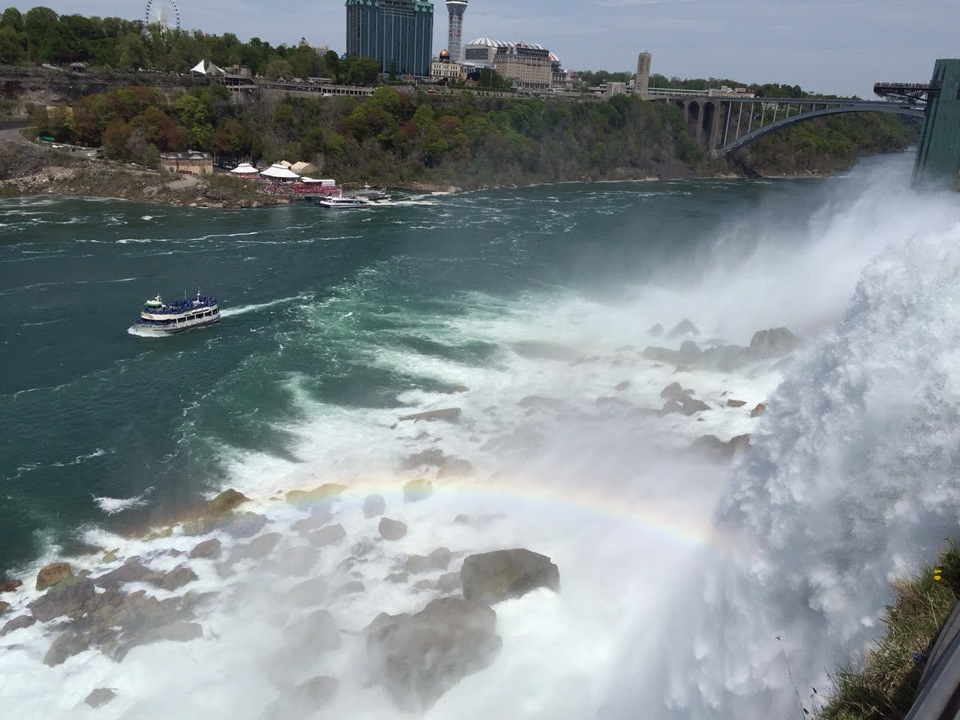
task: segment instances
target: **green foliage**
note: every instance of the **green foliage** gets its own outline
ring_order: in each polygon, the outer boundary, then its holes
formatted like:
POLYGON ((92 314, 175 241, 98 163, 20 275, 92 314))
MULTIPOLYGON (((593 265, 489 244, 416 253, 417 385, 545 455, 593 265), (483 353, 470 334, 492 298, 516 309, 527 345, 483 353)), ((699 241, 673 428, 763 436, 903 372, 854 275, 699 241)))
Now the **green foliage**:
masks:
POLYGON ((936 566, 924 566, 912 577, 893 583, 895 594, 894 602, 886 607, 886 636, 864 657, 839 667, 834 678, 834 685, 824 706, 818 709, 817 716, 820 720, 900 720, 906 716, 914 700, 922 669, 912 656, 917 652, 929 654, 939 632, 960 598, 960 547, 951 539, 940 554, 936 566))

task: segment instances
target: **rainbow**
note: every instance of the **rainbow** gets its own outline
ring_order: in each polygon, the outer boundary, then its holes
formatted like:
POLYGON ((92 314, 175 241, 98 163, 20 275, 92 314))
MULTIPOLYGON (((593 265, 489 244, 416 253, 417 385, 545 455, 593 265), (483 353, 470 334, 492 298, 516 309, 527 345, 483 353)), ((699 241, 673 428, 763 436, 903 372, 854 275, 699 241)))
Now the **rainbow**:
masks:
MULTIPOLYGON (((539 516, 572 519, 591 517, 610 523, 623 525, 693 547, 711 548, 721 552, 732 545, 730 537, 710 523, 682 510, 682 498, 670 499, 669 510, 661 503, 613 496, 607 488, 586 484, 575 488, 554 485, 529 478, 495 476, 488 479, 449 478, 432 482, 432 497, 437 497, 464 508, 493 508, 502 513, 518 507, 535 512, 539 516)), ((284 495, 288 503, 303 508, 343 501, 359 504, 370 494, 379 494, 391 502, 404 503, 404 486, 413 479, 394 476, 355 478, 342 482, 328 482, 306 490, 291 490, 284 495)))

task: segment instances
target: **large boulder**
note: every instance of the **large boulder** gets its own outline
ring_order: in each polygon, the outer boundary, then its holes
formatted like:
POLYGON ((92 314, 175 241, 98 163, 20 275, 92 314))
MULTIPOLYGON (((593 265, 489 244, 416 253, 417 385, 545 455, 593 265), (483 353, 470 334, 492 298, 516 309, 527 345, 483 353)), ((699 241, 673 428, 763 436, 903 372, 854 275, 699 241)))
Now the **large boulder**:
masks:
POLYGON ((327 503, 340 496, 347 488, 345 485, 334 483, 326 483, 310 490, 292 490, 287 493, 285 497, 286 501, 291 504, 318 503, 322 504, 327 503))
POLYGON ((16 630, 30 627, 37 622, 33 615, 25 614, 16 617, 6 622, 0 629, 0 637, 16 630))
POLYGON ((252 537, 261 531, 267 525, 267 518, 263 515, 250 512, 245 512, 234 518, 223 527, 224 531, 232 537, 238 539, 252 537))
POLYGON ((688 319, 684 318, 672 328, 668 336, 672 338, 690 334, 691 335, 699 335, 699 329, 688 319))
POLYGON ((405 568, 408 573, 414 574, 439 570, 446 570, 451 560, 451 553, 449 549, 444 546, 435 550, 426 556, 420 555, 414 555, 409 557, 405 564, 405 568))
POLYGON ((42 591, 54 585, 65 578, 73 576, 73 572, 69 563, 65 562, 55 562, 45 566, 39 571, 36 582, 36 590, 42 591))
POLYGON ((510 549, 471 555, 464 560, 460 574, 464 598, 490 604, 521 596, 540 587, 545 587, 557 592, 560 588, 559 569, 548 557, 525 549, 510 549))
POLYGON ((214 516, 221 516, 233 511, 236 507, 250 500, 241 493, 232 489, 227 489, 208 502, 206 505, 204 514, 214 516))
POLYGON ((756 332, 751 339, 750 347, 751 355, 758 358, 783 356, 794 352, 798 344, 798 339, 787 327, 780 327, 756 332))
POLYGON ((437 473, 437 479, 452 478, 468 478, 474 476, 475 472, 473 466, 469 461, 457 458, 448 458, 439 469, 437 473))
POLYGON ((386 688, 399 708, 410 711, 422 711, 430 708, 436 700, 463 678, 492 664, 503 642, 496 633, 496 614, 488 605, 455 597, 432 600, 422 611, 413 615, 390 616, 381 613, 368 628, 366 647, 371 666, 373 680, 386 688))
POLYGON ((402 489, 405 502, 417 502, 426 499, 432 495, 433 491, 433 486, 431 481, 425 478, 412 480, 404 484, 402 489))
POLYGON ((337 650, 340 646, 340 632, 330 612, 326 610, 316 610, 303 618, 283 628, 283 636, 286 642, 293 645, 308 645, 311 652, 323 652, 337 650))
POLYGON ((46 622, 60 616, 78 617, 86 612, 90 603, 96 596, 94 584, 90 579, 71 576, 62 580, 54 587, 50 589, 42 596, 28 605, 34 617, 41 622, 46 622))
POLYGON ((89 693, 84 702, 89 706, 93 708, 98 708, 110 702, 117 695, 116 691, 110 688, 96 688, 89 693))
POLYGON ((0 593, 11 592, 15 590, 20 587, 24 583, 18 579, 11 579, 4 581, 0 581, 0 593))
POLYGON ((749 445, 750 435, 746 434, 735 436, 728 441, 722 441, 715 435, 709 434, 698 437, 694 440, 692 444, 693 449, 703 454, 722 459, 727 459, 731 457, 741 450, 746 449, 749 445))
POLYGON ((129 559, 121 566, 100 576, 93 578, 93 582, 99 587, 111 587, 121 583, 140 582, 152 582, 159 581, 161 575, 154 570, 144 565, 137 556, 129 559))
POLYGON ((381 536, 386 540, 394 541, 400 539, 406 535, 407 531, 407 525, 401 521, 391 519, 383 516, 378 526, 378 530, 381 536))
POLYGON ((199 543, 190 551, 189 556, 192 559, 202 558, 207 559, 215 559, 219 557, 221 553, 222 547, 220 540, 213 538, 199 543))

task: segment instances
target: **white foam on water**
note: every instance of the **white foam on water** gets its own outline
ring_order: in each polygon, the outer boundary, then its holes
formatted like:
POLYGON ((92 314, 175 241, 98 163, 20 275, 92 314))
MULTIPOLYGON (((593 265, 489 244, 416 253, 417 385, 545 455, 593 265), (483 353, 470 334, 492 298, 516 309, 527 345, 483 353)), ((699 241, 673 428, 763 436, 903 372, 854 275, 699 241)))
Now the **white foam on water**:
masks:
POLYGON ((141 507, 147 505, 149 501, 149 497, 153 491, 153 487, 149 487, 142 493, 133 497, 124 499, 101 496, 92 496, 98 507, 108 515, 113 515, 132 508, 141 507))
POLYGON ((281 298, 263 303, 259 303, 226 308, 221 309, 221 316, 226 317, 237 316, 281 305, 286 304, 305 299, 306 296, 298 295, 289 297, 281 298))

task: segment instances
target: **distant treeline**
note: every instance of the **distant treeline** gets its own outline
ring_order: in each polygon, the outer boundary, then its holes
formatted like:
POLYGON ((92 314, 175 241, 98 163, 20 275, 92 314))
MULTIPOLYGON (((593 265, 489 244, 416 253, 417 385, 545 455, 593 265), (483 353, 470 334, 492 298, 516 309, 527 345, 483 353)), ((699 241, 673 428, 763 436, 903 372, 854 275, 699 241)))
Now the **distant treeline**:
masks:
MULTIPOLYGON (((470 93, 442 96, 403 92, 380 86, 370 97, 285 97, 278 102, 234 103, 227 88, 215 84, 170 98, 154 88, 130 87, 85 97, 71 107, 35 109, 33 120, 39 131, 63 142, 102 147, 106 157, 153 166, 160 152, 199 149, 235 161, 308 160, 342 181, 447 183, 465 187, 588 179, 619 179, 657 176, 678 177, 724 172, 725 162, 709 158, 703 148, 688 134, 681 110, 667 103, 646 102, 635 96, 619 95, 605 101, 577 102, 534 98, 522 100, 482 97, 470 93)), ((741 150, 739 162, 747 172, 770 173, 827 172, 850 164, 859 154, 904 149, 916 133, 893 117, 859 114, 800 124, 741 150)))

